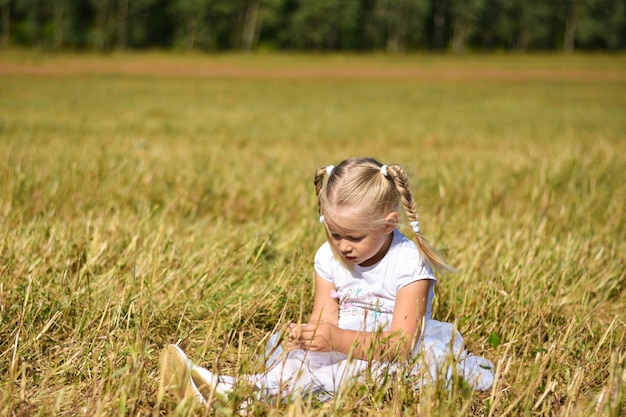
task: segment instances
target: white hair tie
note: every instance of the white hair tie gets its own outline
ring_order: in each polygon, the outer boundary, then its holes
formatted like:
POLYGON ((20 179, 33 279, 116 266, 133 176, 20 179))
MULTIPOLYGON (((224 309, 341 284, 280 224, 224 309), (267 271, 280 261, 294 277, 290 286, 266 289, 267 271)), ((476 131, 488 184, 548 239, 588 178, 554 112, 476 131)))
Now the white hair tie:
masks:
POLYGON ((382 165, 380 168, 381 173, 386 177, 388 176, 387 167, 387 165, 382 165))
POLYGON ((320 223, 325 223, 325 219, 324 215, 320 215, 319 219, 320 223))
POLYGON ((412 230, 416 233, 420 233, 420 230, 419 221, 413 221, 409 223, 411 224, 412 230))
POLYGON ((332 165, 328 165, 330 166, 326 166, 326 173, 329 177, 330 176, 334 168, 334 166, 332 165))

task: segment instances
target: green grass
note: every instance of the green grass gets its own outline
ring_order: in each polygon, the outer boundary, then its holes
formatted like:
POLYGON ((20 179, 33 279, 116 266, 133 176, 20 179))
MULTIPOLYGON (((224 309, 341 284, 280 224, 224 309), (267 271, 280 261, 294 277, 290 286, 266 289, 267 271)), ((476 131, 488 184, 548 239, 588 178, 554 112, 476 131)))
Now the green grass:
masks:
MULTIPOLYGON (((252 55, 180 56, 160 54, 99 56, 48 56, 14 51, 0 54, 0 415, 199 415, 213 413, 158 393, 158 354, 165 344, 178 342, 199 364, 231 374, 254 370, 268 334, 278 325, 305 315, 312 305, 312 256, 325 237, 318 222, 312 178, 315 168, 353 156, 374 156, 386 163, 401 163, 410 174, 424 233, 460 272, 439 277, 434 317, 457 324, 471 351, 494 361, 503 382, 488 393, 471 393, 460 382, 448 390, 438 385, 416 392, 401 381, 357 387, 329 403, 251 404, 251 415, 564 416, 618 416, 626 413, 626 186, 626 58, 622 56, 324 56, 252 55)), ((237 406, 235 398, 219 412, 229 416, 237 406)))

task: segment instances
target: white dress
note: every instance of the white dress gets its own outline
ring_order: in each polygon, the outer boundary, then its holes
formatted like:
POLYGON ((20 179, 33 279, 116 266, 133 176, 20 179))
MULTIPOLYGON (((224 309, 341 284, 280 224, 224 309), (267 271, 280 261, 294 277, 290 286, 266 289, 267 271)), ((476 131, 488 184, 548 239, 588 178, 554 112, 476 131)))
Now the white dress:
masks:
MULTIPOLYGON (((369 267, 354 266, 353 270, 348 270, 335 259, 328 242, 322 245, 315 256, 315 269, 320 277, 334 283, 337 291, 331 295, 339 300, 339 328, 366 331, 387 330, 391 324, 396 294, 400 288, 418 280, 430 279, 430 285, 422 334, 404 371, 414 376, 416 388, 431 383, 443 374, 449 382, 453 373, 451 366, 476 390, 487 390, 492 386, 494 377, 494 364, 487 359, 469 354, 464 348, 463 338, 452 324, 432 320, 432 303, 434 295, 435 277, 431 269, 422 259, 414 242, 395 229, 390 249, 381 261, 369 267)), ((282 350, 280 334, 276 334, 271 337, 266 350, 266 371, 260 374, 248 376, 247 379, 266 395, 295 395, 306 394, 331 395, 345 384, 362 375, 364 370, 376 368, 376 372, 381 373, 398 370, 398 364, 373 363, 363 360, 347 360, 347 355, 336 352, 309 352, 297 350, 286 353, 282 350)))

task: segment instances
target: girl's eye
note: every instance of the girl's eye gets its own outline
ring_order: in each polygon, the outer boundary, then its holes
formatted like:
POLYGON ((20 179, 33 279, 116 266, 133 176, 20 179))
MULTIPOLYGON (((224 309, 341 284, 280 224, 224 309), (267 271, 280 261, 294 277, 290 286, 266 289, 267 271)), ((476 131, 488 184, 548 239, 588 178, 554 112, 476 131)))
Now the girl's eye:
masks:
MULTIPOLYGON (((364 238, 364 236, 346 236, 345 239, 350 241, 353 242, 359 242, 363 240, 364 238)), ((332 239, 337 240, 341 240, 343 237, 341 235, 332 233, 334 234, 331 234, 332 239)))

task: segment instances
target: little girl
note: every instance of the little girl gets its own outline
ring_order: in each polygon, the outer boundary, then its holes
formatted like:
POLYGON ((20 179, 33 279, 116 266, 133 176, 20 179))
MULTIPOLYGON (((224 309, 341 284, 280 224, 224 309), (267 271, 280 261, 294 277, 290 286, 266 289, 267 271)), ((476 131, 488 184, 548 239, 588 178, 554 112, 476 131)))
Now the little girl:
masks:
POLYGON ((451 362, 460 374, 475 390, 488 390, 493 384, 493 364, 484 358, 471 355, 464 350, 461 336, 452 325, 432 320, 432 305, 436 280, 432 270, 453 270, 429 244, 421 233, 416 209, 406 174, 399 165, 384 165, 373 158, 345 160, 335 167, 331 165, 317 170, 314 181, 319 204, 320 221, 324 226, 328 238, 315 255, 315 291, 313 307, 308 323, 302 325, 290 324, 286 327, 284 349, 281 345, 282 335, 275 335, 270 339, 265 373, 236 377, 219 376, 192 363, 180 348, 171 344, 164 349, 161 362, 162 386, 173 388, 181 398, 190 394, 205 403, 212 397, 232 392, 237 381, 254 386, 259 396, 289 396, 314 394, 327 397, 347 383, 356 381, 367 369, 375 376, 399 369, 414 376, 416 388, 432 382, 439 377, 450 378, 452 374, 451 362), (400 205, 408 218, 416 242, 407 238, 398 230, 400 205))

